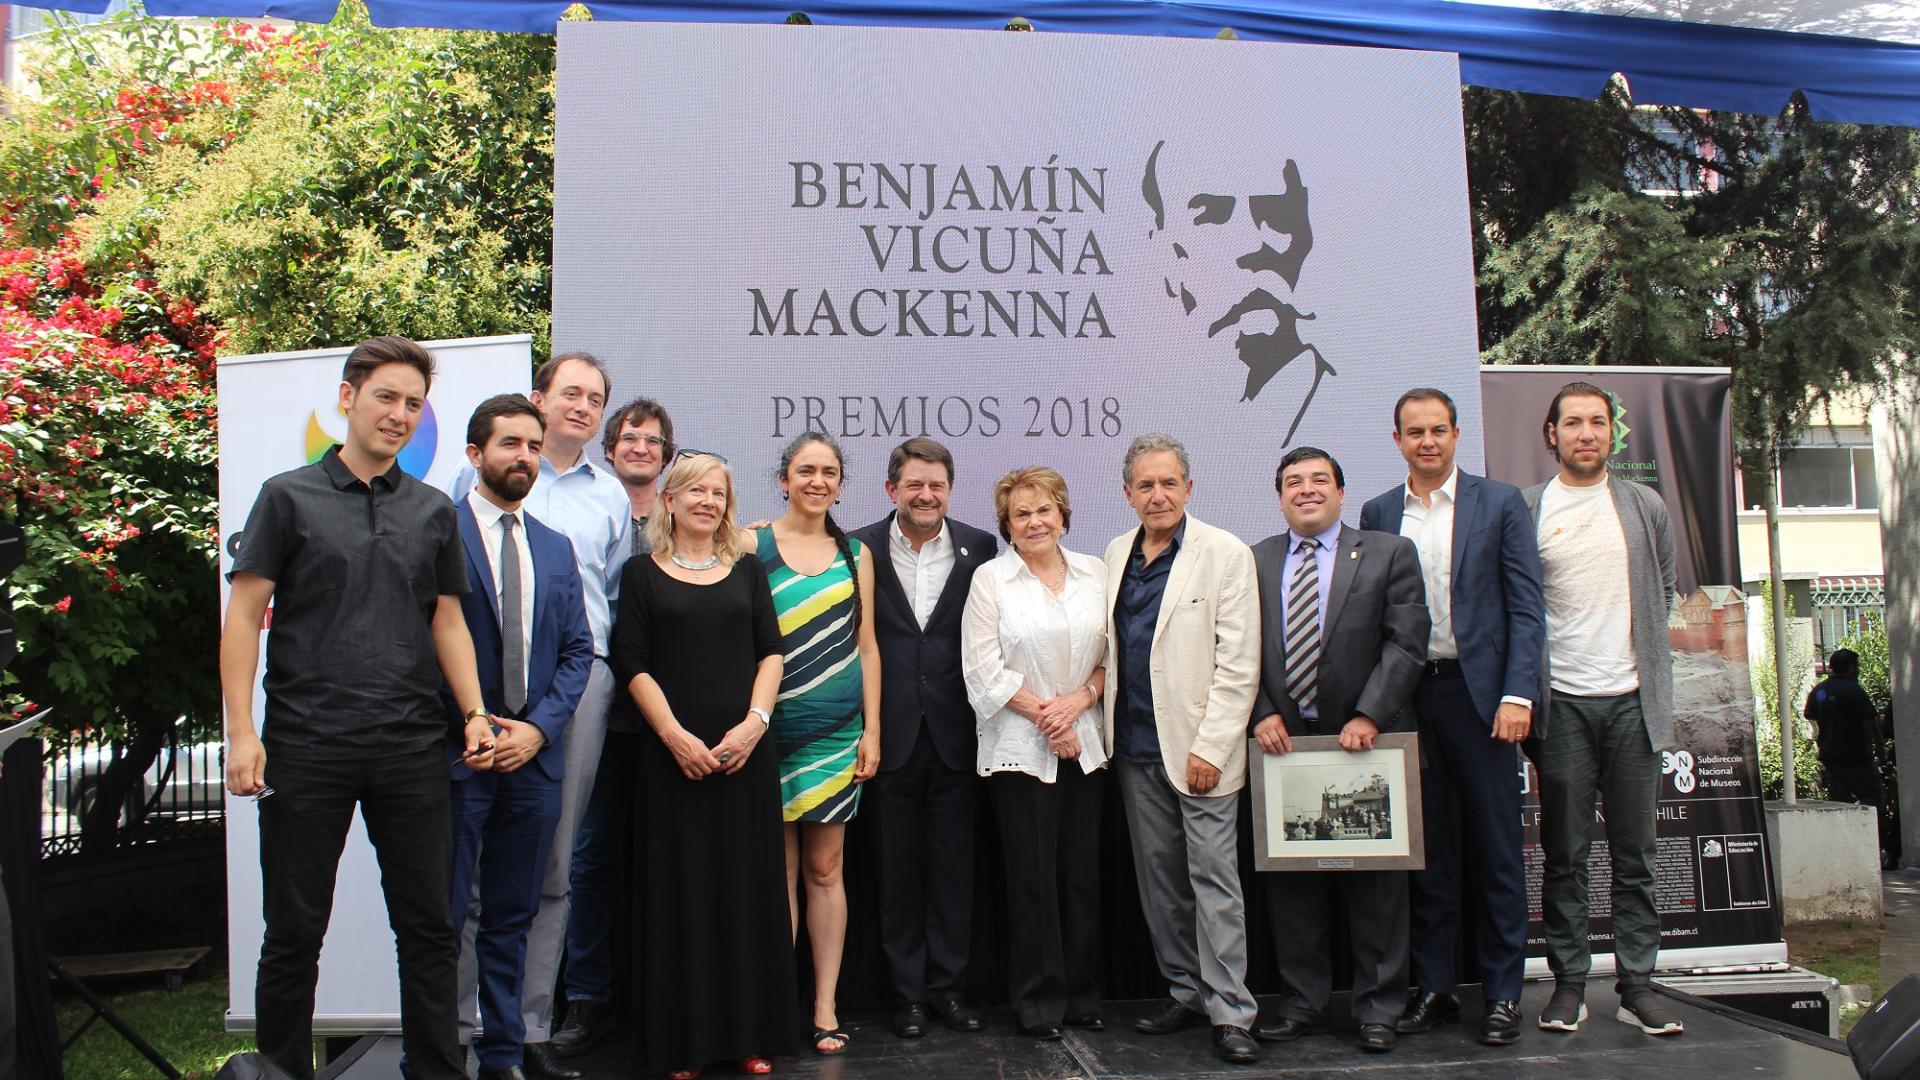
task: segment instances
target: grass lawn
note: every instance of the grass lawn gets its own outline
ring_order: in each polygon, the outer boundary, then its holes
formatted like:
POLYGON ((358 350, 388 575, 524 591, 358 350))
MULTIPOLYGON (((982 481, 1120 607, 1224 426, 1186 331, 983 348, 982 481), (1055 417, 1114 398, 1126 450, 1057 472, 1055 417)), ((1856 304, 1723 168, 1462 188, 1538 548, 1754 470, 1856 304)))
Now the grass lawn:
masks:
MULTIPOLYGON (((1869 1002, 1877 1000, 1885 990, 1880 958, 1881 932, 1880 928, 1848 922, 1812 924, 1789 928, 1786 933, 1791 962, 1836 979, 1842 984, 1863 984, 1870 988, 1869 1002)), ((1845 1009, 1840 1017, 1840 1032, 1843 1039, 1866 1009, 1863 1005, 1845 1009)))
MULTIPOLYGON (((205 1080, 213 1075, 230 1055, 255 1048, 250 1037, 226 1034, 222 1024, 227 1002, 227 986, 223 972, 213 972, 208 976, 188 981, 179 994, 147 985, 130 984, 125 992, 104 993, 100 986, 92 986, 134 1030, 161 1052, 189 1080, 205 1080)), ((65 1055, 64 1068, 67 1080, 150 1080, 158 1070, 103 1021, 97 1020, 65 1055)), ((89 1014, 89 1008, 75 996, 56 994, 56 1009, 62 1040, 69 1036, 89 1014)))

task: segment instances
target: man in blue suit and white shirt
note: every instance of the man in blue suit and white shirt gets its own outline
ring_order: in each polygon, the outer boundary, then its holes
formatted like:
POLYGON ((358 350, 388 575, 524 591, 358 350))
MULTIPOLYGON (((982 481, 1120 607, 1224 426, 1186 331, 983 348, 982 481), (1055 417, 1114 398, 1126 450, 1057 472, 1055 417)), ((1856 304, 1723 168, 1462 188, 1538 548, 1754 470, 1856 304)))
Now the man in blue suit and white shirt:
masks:
POLYGON ((1453 465, 1460 432, 1454 402, 1441 390, 1415 387, 1397 401, 1393 438, 1409 465, 1408 481, 1364 504, 1360 528, 1395 533, 1413 540, 1419 551, 1431 622, 1426 665, 1413 697, 1424 753, 1422 789, 1427 868, 1411 874, 1411 990, 1397 1031, 1414 1034, 1459 1017, 1456 962, 1462 901, 1461 850, 1464 845, 1476 870, 1469 889, 1477 929, 1475 952, 1485 1005, 1479 1039, 1492 1046, 1518 1042, 1528 914, 1522 844, 1520 768, 1516 746, 1531 730, 1545 635, 1540 559, 1531 515, 1517 487, 1462 472, 1453 465))
POLYGON ((546 424, 539 410, 522 395, 505 394, 483 401, 469 423, 467 452, 477 483, 455 506, 471 589, 460 601, 473 640, 483 695, 497 722, 492 769, 481 773, 468 768, 460 755, 465 743, 450 733, 454 851, 449 900, 456 936, 467 918, 477 871, 479 912, 474 945, 482 1031, 475 1039, 482 1080, 524 1080, 522 993, 527 944, 561 811, 565 732, 586 686, 595 651, 582 597, 582 583, 570 540, 521 510, 536 477, 546 424))

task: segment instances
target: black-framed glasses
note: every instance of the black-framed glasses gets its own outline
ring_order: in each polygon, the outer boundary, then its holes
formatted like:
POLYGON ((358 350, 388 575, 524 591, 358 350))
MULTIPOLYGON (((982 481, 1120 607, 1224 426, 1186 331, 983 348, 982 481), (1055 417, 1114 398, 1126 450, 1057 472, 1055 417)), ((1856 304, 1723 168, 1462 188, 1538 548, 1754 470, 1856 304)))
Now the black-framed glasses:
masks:
POLYGON ((700 456, 708 456, 714 458, 723 464, 730 464, 725 456, 715 452, 688 447, 679 447, 672 458, 676 462, 683 457, 700 456))

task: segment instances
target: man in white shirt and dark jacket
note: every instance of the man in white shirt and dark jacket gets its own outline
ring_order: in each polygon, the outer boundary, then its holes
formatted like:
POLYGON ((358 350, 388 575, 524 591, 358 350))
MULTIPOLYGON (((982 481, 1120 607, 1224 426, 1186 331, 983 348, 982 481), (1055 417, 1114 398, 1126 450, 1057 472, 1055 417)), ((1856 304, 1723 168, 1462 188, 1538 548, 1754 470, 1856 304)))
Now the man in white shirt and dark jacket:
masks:
POLYGON ((897 510, 850 535, 887 557, 874 560, 876 593, 873 608, 882 661, 882 759, 874 784, 881 808, 881 937, 898 1005, 891 1026, 902 1039, 925 1035, 934 1015, 955 1032, 983 1030, 985 1017, 963 997, 972 917, 974 828, 977 795, 975 718, 963 682, 961 656, 962 614, 975 570, 995 557, 999 543, 992 535, 947 517, 954 463, 947 448, 931 438, 913 438, 892 450, 885 487, 897 510))

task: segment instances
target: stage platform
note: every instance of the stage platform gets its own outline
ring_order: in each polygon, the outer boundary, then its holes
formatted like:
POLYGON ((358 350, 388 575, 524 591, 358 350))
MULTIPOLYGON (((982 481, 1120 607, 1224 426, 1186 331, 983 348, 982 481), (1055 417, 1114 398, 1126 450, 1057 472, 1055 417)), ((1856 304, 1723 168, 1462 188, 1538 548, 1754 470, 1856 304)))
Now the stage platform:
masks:
MULTIPOLYGON (((1062 1042, 1041 1042, 1016 1035, 1005 1010, 992 1011, 989 1031, 978 1035, 959 1035, 939 1027, 921 1040, 901 1040, 892 1035, 883 1016, 851 1024, 852 1041, 846 1054, 832 1059, 808 1054, 778 1061, 775 1075, 840 1080, 1214 1080, 1269 1076, 1353 1080, 1375 1077, 1588 1080, 1685 1075, 1779 1077, 1794 1080, 1849 1080, 1857 1075, 1837 1042, 1790 1034, 1788 1029, 1680 996, 1673 1002, 1688 1028, 1683 1036, 1654 1038, 1613 1019, 1617 1004, 1610 980, 1593 984, 1587 997, 1591 1016, 1578 1032, 1563 1035, 1541 1031, 1532 1022, 1551 991, 1549 984, 1529 984, 1522 1002, 1527 1024, 1518 1046, 1484 1047, 1472 1038, 1470 1025, 1450 1025, 1423 1035, 1403 1037, 1391 1054, 1361 1052, 1350 1030, 1264 1047, 1257 1066, 1229 1066, 1211 1055, 1208 1031, 1200 1027, 1172 1036, 1146 1037, 1133 1032, 1130 1021, 1151 1009, 1153 1002, 1111 1003, 1104 1032, 1071 1031, 1062 1042)), ((397 1074, 398 1038, 386 1035, 337 1076, 338 1080, 388 1080, 397 1074)), ((631 1080, 624 1044, 607 1043, 574 1063, 591 1080, 631 1080)), ((732 1066, 718 1065, 704 1071, 707 1077, 737 1076, 732 1066)), ((1469 990, 1462 1006, 1476 1018, 1480 1004, 1469 990)))

